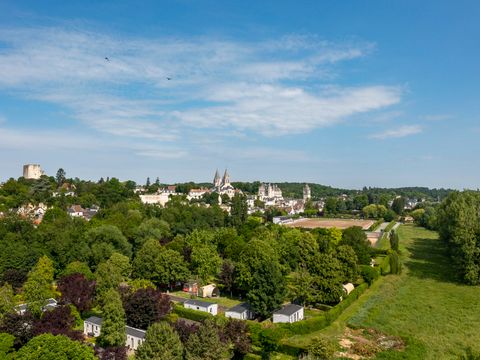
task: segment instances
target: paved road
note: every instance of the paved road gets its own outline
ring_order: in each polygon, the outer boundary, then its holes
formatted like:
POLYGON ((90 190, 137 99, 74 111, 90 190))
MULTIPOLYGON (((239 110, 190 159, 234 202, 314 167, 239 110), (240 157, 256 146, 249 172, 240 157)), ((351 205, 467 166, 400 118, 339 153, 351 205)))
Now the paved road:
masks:
POLYGON ((374 229, 374 232, 378 232, 380 233, 384 231, 387 226, 388 226, 389 222, 385 222, 381 224, 380 225, 375 231, 374 229))

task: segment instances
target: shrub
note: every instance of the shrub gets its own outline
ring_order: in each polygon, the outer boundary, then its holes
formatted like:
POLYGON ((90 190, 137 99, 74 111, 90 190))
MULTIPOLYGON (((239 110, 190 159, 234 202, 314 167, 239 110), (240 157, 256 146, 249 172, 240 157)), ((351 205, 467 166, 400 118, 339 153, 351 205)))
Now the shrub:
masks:
POLYGON ((175 305, 173 311, 181 317, 195 321, 201 322, 207 319, 210 319, 214 316, 210 314, 205 312, 189 309, 183 307, 183 306, 179 305, 175 305))
POLYGON ((335 345, 331 342, 324 338, 316 338, 312 340, 312 344, 308 348, 308 354, 305 360, 328 360, 332 359, 335 352, 335 345))
POLYGON ((378 271, 368 265, 362 265, 360 266, 359 267, 359 272, 363 279, 367 282, 369 286, 377 279, 378 279, 379 275, 378 271))

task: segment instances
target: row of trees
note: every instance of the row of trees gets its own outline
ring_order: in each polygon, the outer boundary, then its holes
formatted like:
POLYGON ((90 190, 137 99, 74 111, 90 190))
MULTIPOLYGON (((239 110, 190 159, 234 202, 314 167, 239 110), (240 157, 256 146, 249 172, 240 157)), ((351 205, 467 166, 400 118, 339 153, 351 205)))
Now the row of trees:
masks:
MULTIPOLYGON (((441 239, 447 244, 449 253, 456 271, 460 274, 462 280, 469 284, 474 285, 480 284, 480 191, 465 191, 450 194, 439 207, 436 214, 436 223, 441 239)), ((427 213, 427 209, 425 209, 424 217, 427 213)))

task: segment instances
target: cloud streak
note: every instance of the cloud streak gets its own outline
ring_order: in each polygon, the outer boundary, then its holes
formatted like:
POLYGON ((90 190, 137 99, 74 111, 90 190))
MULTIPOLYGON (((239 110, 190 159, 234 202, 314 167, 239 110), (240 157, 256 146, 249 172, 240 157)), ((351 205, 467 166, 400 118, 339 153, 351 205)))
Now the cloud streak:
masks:
POLYGON ((417 134, 422 132, 422 127, 418 125, 403 125, 405 126, 400 126, 394 129, 385 130, 385 131, 373 134, 372 133, 369 137, 373 139, 382 139, 397 138, 401 138, 417 134))

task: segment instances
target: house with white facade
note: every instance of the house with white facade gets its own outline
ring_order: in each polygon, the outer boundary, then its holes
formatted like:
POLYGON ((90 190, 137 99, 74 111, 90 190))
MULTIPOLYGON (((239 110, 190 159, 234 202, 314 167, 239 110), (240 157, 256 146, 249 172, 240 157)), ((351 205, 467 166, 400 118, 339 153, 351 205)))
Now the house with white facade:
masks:
POLYGON ((188 309, 191 309, 205 312, 209 313, 213 315, 217 315, 218 311, 218 306, 216 303, 212 303, 198 300, 188 300, 184 302, 184 307, 188 309))
POLYGON ((304 319, 304 307, 299 305, 293 304, 286 304, 282 308, 278 310, 273 313, 273 323, 293 323, 304 319))
MULTIPOLYGON (((145 338, 146 331, 141 329, 134 328, 129 326, 125 326, 126 334, 126 341, 125 346, 130 349, 135 350, 142 344, 145 338)), ((101 330, 103 319, 95 316, 92 316, 84 321, 84 334, 87 336, 97 337, 101 335, 101 330)))
POLYGON ((231 318, 243 320, 252 320, 256 317, 250 306, 248 303, 241 303, 229 309, 225 312, 225 316, 231 318))

